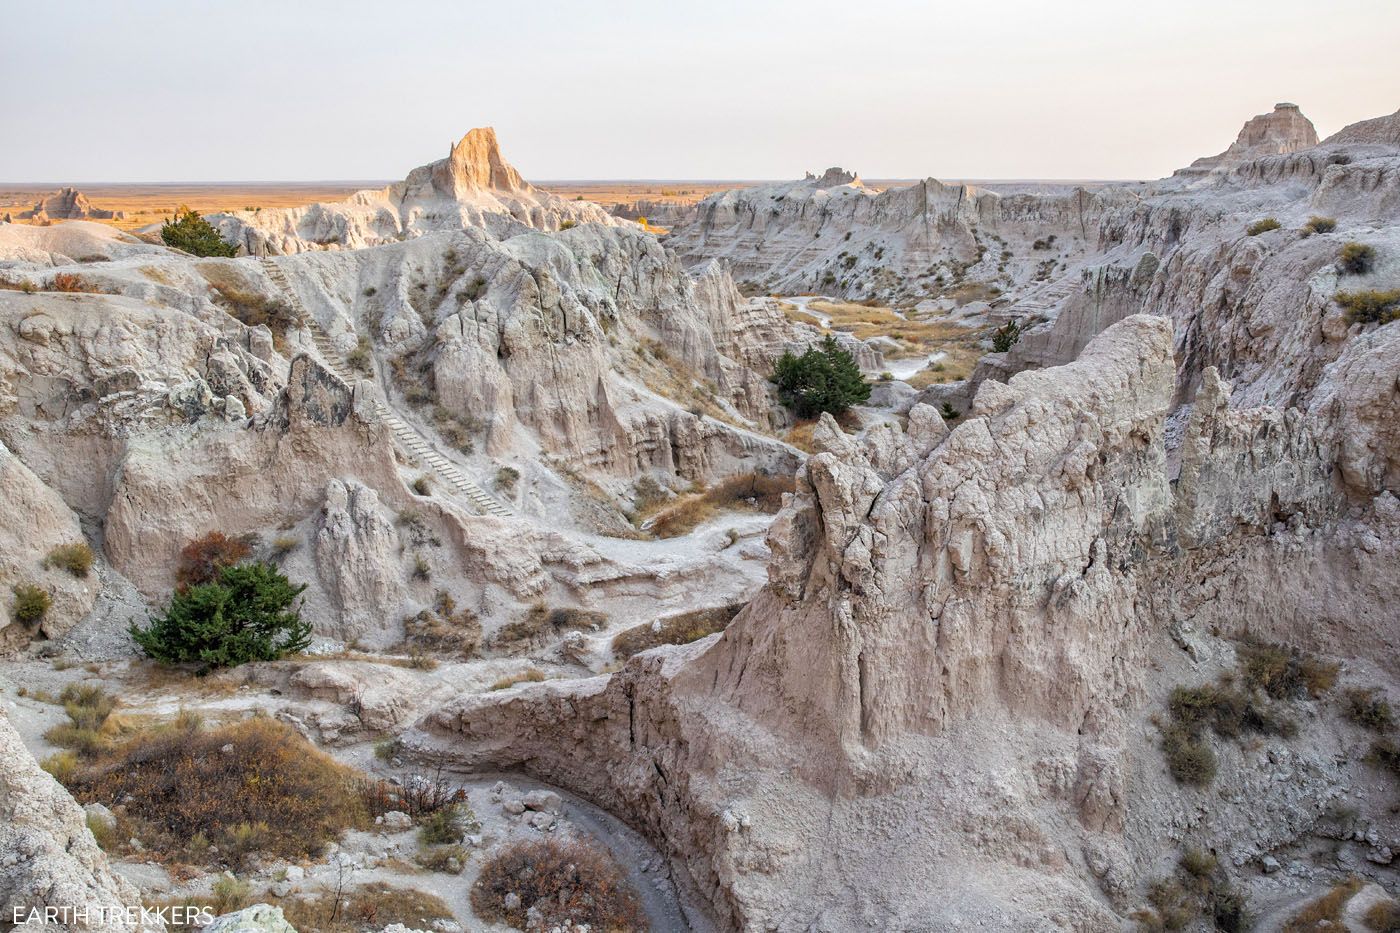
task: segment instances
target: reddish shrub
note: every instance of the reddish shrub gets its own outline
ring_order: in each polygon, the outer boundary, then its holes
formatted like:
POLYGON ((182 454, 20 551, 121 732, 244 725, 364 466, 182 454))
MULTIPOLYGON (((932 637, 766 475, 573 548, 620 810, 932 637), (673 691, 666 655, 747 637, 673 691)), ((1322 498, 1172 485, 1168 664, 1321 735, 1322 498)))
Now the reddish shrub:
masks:
POLYGON ((189 542, 182 550, 176 575, 177 581, 181 586, 193 586, 210 582, 217 578, 222 569, 240 563, 251 555, 255 537, 248 535, 230 538, 217 530, 189 542))
POLYGON ((615 861, 604 851, 588 843, 548 840, 537 842, 518 842, 503 848, 484 865, 471 892, 472 906, 481 918, 523 929, 532 906, 539 912, 544 926, 588 924, 591 928, 616 933, 646 929, 637 897, 624 878, 615 861), (520 898, 517 906, 506 908, 506 897, 513 892, 520 898))

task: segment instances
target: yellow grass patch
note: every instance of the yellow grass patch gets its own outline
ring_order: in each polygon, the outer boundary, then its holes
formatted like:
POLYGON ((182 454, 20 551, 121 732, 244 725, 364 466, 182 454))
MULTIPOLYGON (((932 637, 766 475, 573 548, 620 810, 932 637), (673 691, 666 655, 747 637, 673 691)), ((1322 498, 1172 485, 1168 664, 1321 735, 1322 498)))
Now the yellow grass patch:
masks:
MULTIPOLYGON (((675 537, 686 534, 718 513, 728 510, 757 511, 773 515, 781 506, 782 493, 794 491, 795 477, 770 475, 759 473, 747 473, 732 476, 707 489, 683 496, 660 507, 652 516, 648 528, 654 536, 661 538, 675 537)), ((645 511, 638 519, 646 517, 645 511)))

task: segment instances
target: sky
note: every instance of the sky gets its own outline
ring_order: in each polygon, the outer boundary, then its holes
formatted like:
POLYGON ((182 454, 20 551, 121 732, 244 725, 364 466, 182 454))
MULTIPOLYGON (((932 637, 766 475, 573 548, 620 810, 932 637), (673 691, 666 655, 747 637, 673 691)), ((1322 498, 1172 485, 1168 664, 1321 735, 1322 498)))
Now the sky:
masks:
POLYGON ((0 183, 394 179, 447 153, 449 143, 474 126, 495 125, 506 157, 529 179, 779 179, 839 164, 868 178, 1154 178, 1229 145, 1245 119, 1283 101, 1297 102, 1325 137, 1344 125, 1400 109, 1400 3, 1395 0, 990 0, 967 2, 776 0, 603 0, 466 2, 455 0, 0 0, 6 50, 0 56, 0 183))

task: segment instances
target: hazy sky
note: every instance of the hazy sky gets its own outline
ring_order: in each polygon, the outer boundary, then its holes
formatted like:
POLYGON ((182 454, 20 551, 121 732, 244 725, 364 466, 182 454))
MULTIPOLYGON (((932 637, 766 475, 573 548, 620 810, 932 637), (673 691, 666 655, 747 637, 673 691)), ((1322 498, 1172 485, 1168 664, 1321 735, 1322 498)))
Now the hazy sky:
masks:
POLYGON ((529 178, 785 178, 839 164, 870 177, 1158 178, 1196 157, 1225 149, 1245 119, 1283 100, 1298 102, 1324 137, 1345 124, 1400 109, 1400 2, 1390 0, 1001 0, 957 2, 734 0, 628 2, 624 0, 394 0, 0 0, 5 50, 0 56, 0 182, 387 179, 446 154, 449 142, 476 125, 495 125, 507 157, 529 178))

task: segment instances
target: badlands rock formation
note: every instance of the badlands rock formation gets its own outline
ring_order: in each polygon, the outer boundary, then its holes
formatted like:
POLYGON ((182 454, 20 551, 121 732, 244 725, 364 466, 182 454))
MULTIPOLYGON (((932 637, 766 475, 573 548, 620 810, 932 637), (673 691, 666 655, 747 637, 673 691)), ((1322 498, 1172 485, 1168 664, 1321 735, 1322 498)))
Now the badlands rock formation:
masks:
POLYGON ((835 294, 858 298, 913 299, 974 284, 999 289, 1041 284, 1093 247, 1093 232, 1106 209, 1132 196, 1117 189, 1056 188, 1049 193, 1029 193, 1013 185, 1003 194, 978 186, 945 184, 929 177, 910 186, 875 192, 852 173, 833 167, 818 177, 810 173, 801 181, 739 189, 711 195, 695 206, 693 218, 682 219, 673 226, 666 242, 684 259, 694 264, 720 257, 730 264, 735 278, 770 292, 835 294))
MULTIPOLYGON (((278 261, 196 260, 96 225, 77 223, 50 228, 8 227, 0 241, 6 289, 0 291, 0 464, 15 495, 5 501, 0 584, 44 586, 54 601, 40 626, 11 625, 8 601, 0 616, 5 647, 65 633, 92 607, 100 584, 42 566, 53 547, 86 539, 100 545, 100 566, 153 602, 165 597, 183 544, 212 530, 303 542, 286 560, 311 586, 305 599, 321 636, 383 648, 402 640, 402 620, 429 604, 440 584, 411 579, 424 562, 492 629, 536 602, 590 603, 617 581, 632 581, 621 605, 659 595, 646 581, 670 580, 677 594, 698 586, 730 557, 700 551, 692 560, 602 550, 570 531, 634 531, 624 516, 643 477, 675 490, 758 469, 791 474, 800 454, 765 432, 784 422, 764 375, 793 335, 779 311, 743 301, 718 265, 691 276, 650 236, 630 227, 587 224, 551 234, 516 225, 504 240, 475 225, 367 249, 310 252, 278 261), (521 477, 505 505, 492 499, 493 477, 507 465, 521 477), (422 479, 427 498, 409 488, 422 479)), ((466 199, 484 186, 531 191, 498 157, 490 134, 475 134, 458 146, 452 161, 415 174, 412 184, 466 199)), ((708 583, 716 601, 746 594, 762 567, 708 583)))
MULTIPOLYGON (((721 637, 639 656, 613 677, 538 686, 506 698, 467 694, 424 719, 412 744, 427 758, 485 768, 522 768, 629 815, 669 854, 674 872, 726 928, 782 930, 917 929, 1118 929, 1185 847, 1213 851, 1239 882, 1274 904, 1288 903, 1287 888, 1266 877, 1281 855, 1336 836, 1339 807, 1370 821, 1336 865, 1393 886, 1394 782, 1377 782, 1364 759, 1369 738, 1323 703, 1308 711, 1297 739, 1268 747, 1221 748, 1222 774, 1205 794, 1168 777, 1150 720, 1175 684, 1205 682, 1233 665, 1233 638, 1248 636, 1345 658, 1347 671, 1393 696, 1400 629, 1394 567, 1400 556, 1400 477, 1394 413, 1400 405, 1400 325, 1351 323, 1333 298, 1341 289, 1396 289, 1398 152, 1387 120, 1351 128, 1320 146, 1251 159, 1135 193, 1095 194, 1084 222, 1085 271, 1008 354, 992 354, 950 432, 930 406, 914 406, 905 429, 881 425, 854 439, 825 422, 794 496, 771 527, 769 583, 721 637), (1377 250, 1372 272, 1342 277, 1335 257, 1350 238, 1377 250), (1312 215, 1336 218, 1336 232, 1303 230, 1312 215), (1270 215, 1280 228, 1251 237, 1244 228, 1270 215)), ((790 275, 798 221, 813 240, 827 217, 862 217, 878 200, 848 175, 831 173, 777 191, 716 196, 700 213, 713 224, 683 235, 721 255, 737 243, 760 244, 747 275, 790 275), (767 234, 782 229, 793 251, 764 254, 767 234)), ((1328 875, 1293 861, 1293 901, 1328 875)), ((967 230, 1000 212, 957 199, 967 230)), ((1292 145, 1249 131, 1243 147, 1292 145)), ((1027 196, 1038 203, 1053 217, 1064 201, 1027 196)))
POLYGON ((1246 122, 1235 141, 1223 152, 1215 156, 1199 158, 1187 168, 1178 171, 1178 175, 1198 175, 1232 167, 1241 163, 1269 156, 1288 154, 1317 145, 1318 137, 1311 121, 1301 113, 1298 105, 1291 103, 1277 103, 1271 113, 1258 115, 1246 122))
POLYGON ((555 230, 581 223, 617 224, 617 220, 604 209, 590 202, 567 200, 531 186, 502 157, 493 128, 474 128, 452 146, 446 158, 414 169, 404 180, 381 190, 361 190, 344 201, 284 209, 234 212, 209 217, 224 237, 251 255, 288 254, 318 249, 356 249, 399 241, 427 233, 476 225, 501 236, 527 228, 555 230))
POLYGON ((1096 228, 1097 253, 1085 260, 1064 291, 1048 306, 1034 293, 1012 297, 998 311, 1028 327, 1008 353, 987 355, 963 397, 983 378, 1000 378, 1025 367, 1057 365, 1073 358, 1092 336, 1124 316, 1146 310, 1173 319, 1180 370, 1178 401, 1189 401, 1206 366, 1213 365, 1239 387, 1247 404, 1300 404, 1357 335, 1333 297, 1337 292, 1393 287, 1398 240, 1395 218, 1400 207, 1400 144, 1394 143, 1396 116, 1359 123, 1308 149, 1224 164, 1205 177, 1176 175, 1144 190, 1129 206, 1106 214, 1096 228), (1370 273, 1343 276, 1336 262, 1341 245, 1354 239, 1371 245, 1380 257, 1370 273), (1313 236, 1306 224, 1315 216, 1336 220, 1336 230, 1313 236), (1247 228, 1268 217, 1282 226, 1251 237, 1247 228))
POLYGON ((23 932, 83 930, 99 933, 164 930, 164 924, 143 925, 140 893, 130 882, 115 874, 88 828, 83 810, 57 781, 43 771, 25 747, 4 712, 0 710, 0 907, 7 929, 23 932), (72 908, 81 906, 88 910, 80 917, 72 908), (24 921, 12 926, 16 917, 24 921), (54 911, 46 921, 47 910, 54 911))
MULTIPOLYGON (((1213 369, 1207 372, 1211 404, 1198 403, 1174 489, 1164 439, 1175 386, 1170 323, 1139 315, 1109 328, 1071 365, 983 384, 972 410, 950 433, 930 409, 914 409, 907 434, 892 428, 849 439, 828 421, 796 494, 771 531, 769 584, 721 638, 642 656, 613 678, 543 687, 506 699, 468 695, 424 720, 420 748, 444 760, 480 767, 520 767, 635 816, 727 928, 790 930, 909 929, 1113 929, 1133 903, 1132 888, 1155 869, 1165 831, 1244 866, 1320 820, 1349 775, 1325 767, 1320 791, 1292 784, 1261 797, 1241 795, 1253 764, 1247 759, 1211 806, 1183 820, 1191 796, 1160 776, 1160 755, 1135 722, 1138 709, 1164 687, 1149 662, 1176 653, 1173 641, 1216 631, 1346 650, 1357 662, 1393 671, 1400 621, 1389 607, 1398 595, 1389 569, 1400 556, 1400 503, 1389 489, 1352 490, 1331 480, 1339 439, 1324 405, 1319 411, 1229 410, 1213 369), (1284 798, 1296 817, 1281 825, 1262 810, 1284 798), (1326 597, 1302 581, 1324 569, 1326 597)), ((1359 445, 1370 450, 1388 430, 1372 427, 1359 445)), ((1392 392, 1400 356, 1385 365, 1392 392)))
POLYGON ((72 187, 65 187, 54 193, 41 198, 29 211, 20 212, 17 216, 21 219, 27 219, 36 224, 46 224, 54 220, 82 220, 125 219, 125 213, 121 211, 112 211, 95 208, 85 194, 72 187))
MULTIPOLYGON (((846 171, 710 198, 664 243, 626 224, 562 223, 479 136, 374 198, 222 223, 256 257, 201 261, 88 224, 0 228, 0 480, 0 586, 35 582, 54 596, 40 627, 0 627, 5 651, 128 654, 124 624, 168 594, 181 546, 206 530, 264 535, 256 550, 308 585, 304 609, 324 646, 394 654, 248 666, 223 710, 271 711, 329 748, 370 761, 370 738, 397 737, 392 760, 471 772, 520 771, 603 807, 651 841, 635 874, 674 883, 691 929, 766 930, 1123 930, 1187 851, 1210 852, 1266 930, 1352 875, 1368 885, 1345 906, 1349 921, 1396 889, 1396 780, 1369 755, 1376 737, 1346 716, 1341 690, 1367 688, 1395 705, 1400 638, 1400 322, 1352 320, 1338 294, 1400 289, 1400 115, 1362 123, 1310 147, 1299 114, 1267 116, 1209 168, 1146 185, 1077 190, 983 192, 933 181, 877 195, 846 171), (774 438, 788 424, 765 379, 776 353, 803 338, 768 300, 741 300, 725 264, 765 287, 924 298, 978 292, 984 318, 1022 326, 1009 352, 987 354, 972 380, 862 415, 858 433, 821 419, 808 458, 774 438), (1208 734, 1219 771, 1207 789, 1176 782, 1161 750, 1172 690, 1235 675, 1244 638, 1294 646, 1340 664, 1335 691, 1281 701, 1296 728, 1240 739, 1208 734), (777 517, 726 515, 673 542, 640 540, 624 509, 755 469, 797 477, 777 517), (426 671, 406 661, 404 618, 442 606, 441 589, 488 641, 482 656, 426 671), (621 657, 611 640, 622 626, 651 634, 678 611, 746 602, 724 633, 621 657), (610 621, 514 651, 489 642, 536 609, 598 610, 610 621), (49 550, 81 537, 99 552, 91 580, 44 567, 49 550), (1352 240, 1374 250, 1366 272, 1344 272, 1338 254, 1352 240)), ((30 845, 46 878, 67 870, 92 897, 128 899, 73 825, 71 800, 52 794, 30 845)), ((0 806, 34 783, 30 758, 17 751, 0 764, 0 806)), ((154 707, 174 711, 187 698, 157 692, 154 707)), ((268 908, 229 923, 275 924, 268 908)))

